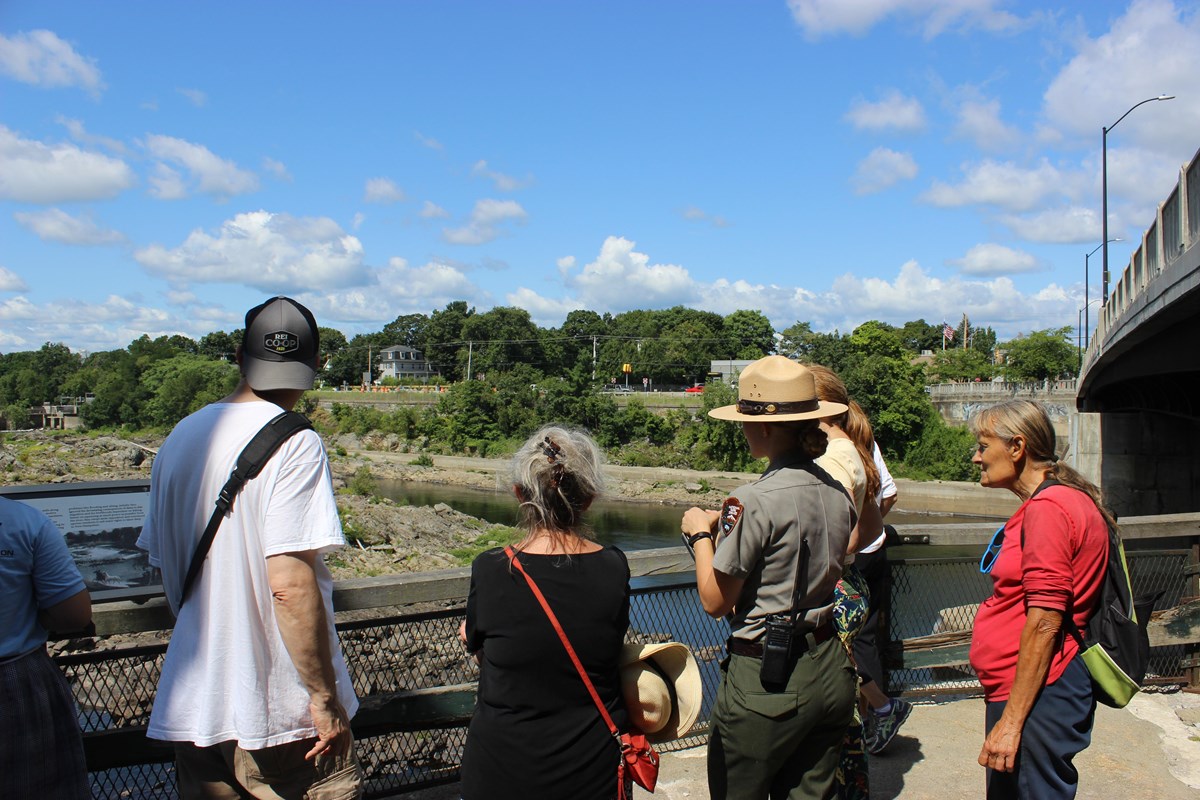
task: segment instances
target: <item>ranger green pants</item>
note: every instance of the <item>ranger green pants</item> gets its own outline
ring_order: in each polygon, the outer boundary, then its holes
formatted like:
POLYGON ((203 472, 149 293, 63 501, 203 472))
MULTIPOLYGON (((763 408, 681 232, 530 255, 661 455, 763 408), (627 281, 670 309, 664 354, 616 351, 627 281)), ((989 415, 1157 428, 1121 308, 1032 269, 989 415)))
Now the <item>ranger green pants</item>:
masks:
POLYGON ((712 800, 821 800, 835 796, 834 777, 843 736, 853 717, 856 677, 842 644, 835 637, 798 656, 784 691, 768 692, 759 681, 760 659, 732 654, 725 665, 712 718, 707 765, 712 800))

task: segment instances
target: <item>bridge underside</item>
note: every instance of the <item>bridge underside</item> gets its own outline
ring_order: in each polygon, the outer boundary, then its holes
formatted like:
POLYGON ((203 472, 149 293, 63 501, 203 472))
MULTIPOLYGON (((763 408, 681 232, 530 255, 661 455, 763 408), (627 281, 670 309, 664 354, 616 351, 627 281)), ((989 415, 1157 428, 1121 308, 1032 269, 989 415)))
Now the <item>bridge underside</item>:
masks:
POLYGON ((1164 305, 1143 309, 1137 327, 1121 331, 1080 380, 1077 406, 1079 410, 1078 435, 1084 472, 1099 481, 1110 506, 1120 515, 1179 513, 1200 510, 1200 296, 1200 286, 1193 286, 1164 305))

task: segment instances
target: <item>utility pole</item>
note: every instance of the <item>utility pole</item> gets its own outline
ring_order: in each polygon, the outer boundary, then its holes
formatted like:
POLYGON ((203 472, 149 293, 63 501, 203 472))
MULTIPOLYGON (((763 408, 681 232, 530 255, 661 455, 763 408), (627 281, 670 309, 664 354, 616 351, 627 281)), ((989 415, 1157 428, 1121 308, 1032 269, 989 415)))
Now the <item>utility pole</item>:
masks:
POLYGON ((593 355, 592 376, 592 380, 595 381, 596 377, 597 353, 597 336, 593 334, 593 355))
POLYGON ((472 370, 473 346, 473 341, 469 341, 469 356, 468 363, 467 380, 472 380, 472 370))

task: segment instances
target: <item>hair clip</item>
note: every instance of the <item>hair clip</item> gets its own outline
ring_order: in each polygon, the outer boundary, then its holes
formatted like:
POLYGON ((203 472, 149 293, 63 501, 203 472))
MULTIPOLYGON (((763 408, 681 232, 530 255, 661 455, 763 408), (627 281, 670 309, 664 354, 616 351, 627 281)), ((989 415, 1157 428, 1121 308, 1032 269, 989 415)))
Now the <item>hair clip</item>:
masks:
POLYGON ((549 463, 553 464, 557 462, 558 457, 562 455, 562 449, 548 436, 544 437, 543 451, 548 459, 549 463))

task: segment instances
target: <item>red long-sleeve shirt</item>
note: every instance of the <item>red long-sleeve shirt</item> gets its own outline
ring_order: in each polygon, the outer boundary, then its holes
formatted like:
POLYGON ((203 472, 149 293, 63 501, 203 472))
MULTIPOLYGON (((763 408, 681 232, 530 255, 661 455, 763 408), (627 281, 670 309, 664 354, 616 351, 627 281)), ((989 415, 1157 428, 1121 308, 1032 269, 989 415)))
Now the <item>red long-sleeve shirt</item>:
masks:
MULTIPOLYGON (((989 701, 1007 700, 1014 681, 1022 630, 1025 626, 1028 606, 1051 609, 1070 614, 1082 632, 1099 599, 1108 553, 1108 535, 1105 520, 1087 494, 1064 485, 1050 486, 1023 504, 1006 524, 1003 545, 992 570, 993 594, 981 606, 974 622, 970 660, 989 701)), ((1066 634, 1052 659, 1047 684, 1055 683, 1079 649, 1074 637, 1066 634)))

